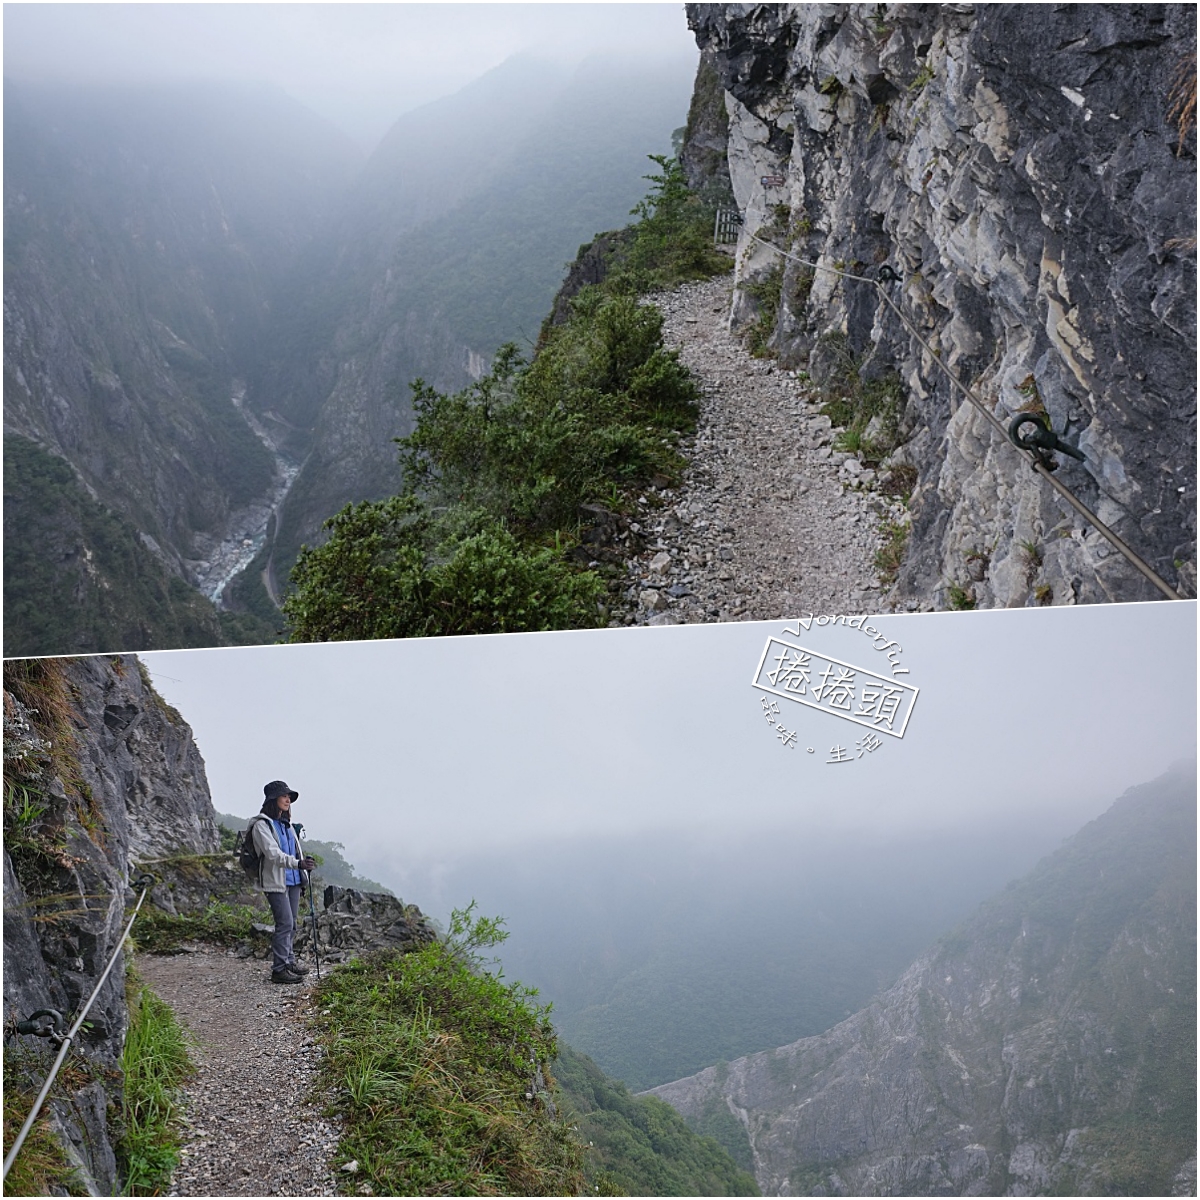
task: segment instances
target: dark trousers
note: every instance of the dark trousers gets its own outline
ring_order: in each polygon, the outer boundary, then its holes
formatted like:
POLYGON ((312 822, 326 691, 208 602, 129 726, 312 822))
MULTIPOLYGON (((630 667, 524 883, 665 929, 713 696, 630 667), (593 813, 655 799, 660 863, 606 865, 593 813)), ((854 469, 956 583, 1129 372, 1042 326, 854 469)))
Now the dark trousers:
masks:
POLYGON ((293 959, 292 943, 298 920, 299 902, 301 885, 289 885, 284 893, 269 892, 265 893, 274 917, 275 929, 271 941, 271 947, 273 956, 272 971, 279 971, 285 968, 293 959))

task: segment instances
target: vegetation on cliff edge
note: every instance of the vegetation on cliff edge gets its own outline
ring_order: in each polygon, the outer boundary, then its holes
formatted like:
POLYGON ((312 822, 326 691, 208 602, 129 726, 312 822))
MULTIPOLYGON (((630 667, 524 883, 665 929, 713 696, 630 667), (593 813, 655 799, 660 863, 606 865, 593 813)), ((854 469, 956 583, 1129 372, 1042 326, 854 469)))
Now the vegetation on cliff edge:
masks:
POLYGON ((696 388, 675 354, 662 345, 662 319, 657 310, 638 304, 638 293, 727 269, 728 260, 711 249, 708 208, 688 191, 677 161, 654 155, 662 173, 649 176, 653 190, 634 210, 639 220, 614 248, 602 281, 577 293, 564 324, 544 326, 536 357, 527 362, 513 344, 500 349, 490 374, 460 393, 443 395, 419 380, 413 384, 416 425, 411 436, 400 440, 406 491, 388 500, 348 506, 325 524, 330 536, 323 546, 303 549, 291 576, 295 589, 283 604, 293 642, 573 628, 607 624, 604 581, 586 551, 577 551, 586 503, 632 511, 639 492, 677 478, 683 464, 675 445, 696 423, 696 388))
POLYGON ((547 1065, 558 1051, 553 1029, 532 991, 484 970, 476 951, 503 939, 497 922, 473 917, 470 909, 454 913, 449 938, 411 953, 380 952, 338 968, 318 984, 316 1024, 325 1047, 323 1077, 345 1131, 338 1149, 339 1177, 359 1191, 364 1183, 378 1195, 453 1194, 574 1195, 583 1188, 583 1149, 568 1124, 556 1114, 547 1065))
POLYGON ((555 1068, 557 1080, 578 1127, 579 1136, 590 1147, 585 1169, 589 1191, 607 1194, 682 1196, 759 1195, 753 1175, 741 1169, 713 1138, 697 1136, 675 1110, 658 1098, 632 1096, 624 1084, 605 1075, 589 1057, 562 1044, 555 1068))

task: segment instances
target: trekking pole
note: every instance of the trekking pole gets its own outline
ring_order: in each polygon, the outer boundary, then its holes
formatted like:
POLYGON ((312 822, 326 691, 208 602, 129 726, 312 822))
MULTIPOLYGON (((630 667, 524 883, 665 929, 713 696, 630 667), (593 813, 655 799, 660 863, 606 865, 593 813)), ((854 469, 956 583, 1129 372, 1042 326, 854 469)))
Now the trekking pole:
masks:
MULTIPOLYGON (((313 930, 313 948, 317 974, 317 979, 320 980, 321 976, 319 952, 319 932, 315 907, 315 902, 313 888, 313 876, 311 871, 308 875, 308 887, 310 902, 310 912, 313 930)), ((302 841, 306 838, 303 823, 294 823, 293 827, 296 831, 298 838, 302 841)))

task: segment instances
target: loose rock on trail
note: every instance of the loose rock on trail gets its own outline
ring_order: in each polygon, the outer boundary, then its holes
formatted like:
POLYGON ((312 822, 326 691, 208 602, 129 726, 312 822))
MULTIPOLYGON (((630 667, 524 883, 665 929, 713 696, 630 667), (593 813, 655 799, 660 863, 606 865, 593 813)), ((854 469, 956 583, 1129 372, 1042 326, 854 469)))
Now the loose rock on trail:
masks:
POLYGON ((881 609, 882 591, 874 561, 883 520, 904 521, 905 508, 886 496, 866 490, 875 476, 852 456, 833 451, 831 422, 819 412, 820 399, 807 381, 767 360, 753 358, 727 326, 731 284, 720 277, 648 298, 664 314, 664 338, 694 375, 701 392, 698 431, 680 449, 690 461, 680 486, 660 491, 661 507, 653 507, 648 493, 633 531, 645 541, 645 550, 629 561, 623 611, 614 623, 650 625, 713 621, 787 618, 812 612, 858 612, 881 609))
POLYGON ((322 1051, 307 1029, 306 1018, 311 1006, 311 975, 302 985, 282 986, 270 983, 269 964, 257 959, 239 959, 221 949, 200 947, 193 952, 167 956, 138 956, 137 971, 192 1035, 198 1073, 184 1088, 185 1145, 168 1194, 175 1196, 333 1195, 338 1191, 332 1162, 339 1132, 312 1095, 322 1051))

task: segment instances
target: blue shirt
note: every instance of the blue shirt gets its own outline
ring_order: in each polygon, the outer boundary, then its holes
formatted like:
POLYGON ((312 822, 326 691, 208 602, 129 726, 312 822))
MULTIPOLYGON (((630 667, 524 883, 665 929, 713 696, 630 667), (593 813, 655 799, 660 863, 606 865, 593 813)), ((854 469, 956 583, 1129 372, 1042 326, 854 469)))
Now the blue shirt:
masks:
MULTIPOLYGON (((295 833, 290 824, 286 824, 272 818, 272 823, 275 828, 277 839, 282 850, 296 858, 301 857, 295 833)), ((287 868, 285 875, 285 884, 289 886, 302 884, 301 873, 297 868, 287 868)))

